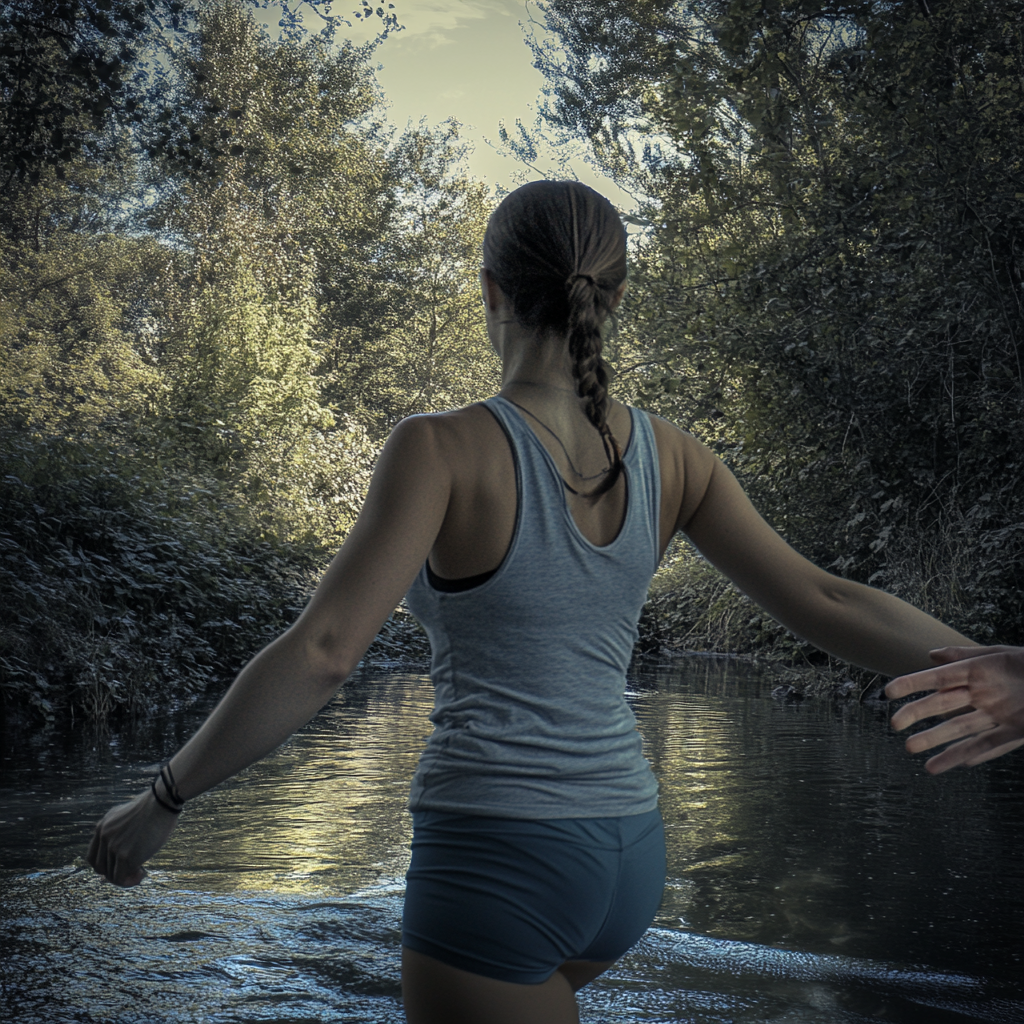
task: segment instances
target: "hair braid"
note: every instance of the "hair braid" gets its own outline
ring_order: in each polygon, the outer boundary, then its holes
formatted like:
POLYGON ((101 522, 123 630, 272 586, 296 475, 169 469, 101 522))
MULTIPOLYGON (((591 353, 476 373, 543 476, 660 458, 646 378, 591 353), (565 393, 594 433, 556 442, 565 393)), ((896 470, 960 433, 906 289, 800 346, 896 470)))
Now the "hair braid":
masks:
POLYGON ((569 326, 568 347, 578 394, 584 401, 583 411, 599 432, 610 464, 610 470, 601 483, 586 496, 596 497, 610 489, 614 485, 622 471, 622 450, 606 422, 609 408, 608 386, 611 374, 610 369, 602 354, 601 324, 610 311, 599 289, 590 275, 579 273, 571 276, 566 283, 569 308, 569 326))

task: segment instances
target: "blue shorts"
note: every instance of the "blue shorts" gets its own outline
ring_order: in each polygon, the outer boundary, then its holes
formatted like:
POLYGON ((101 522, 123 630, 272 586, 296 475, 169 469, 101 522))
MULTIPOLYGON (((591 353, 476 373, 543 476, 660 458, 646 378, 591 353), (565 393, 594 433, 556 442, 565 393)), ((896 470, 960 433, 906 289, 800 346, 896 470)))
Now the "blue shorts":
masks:
POLYGON ((629 817, 538 820, 516 820, 425 811, 413 812, 414 833, 403 915, 402 945, 455 967, 495 979, 524 984, 542 984, 566 960, 609 961, 617 959, 638 941, 652 921, 663 893, 666 865, 663 823, 658 809, 629 817))

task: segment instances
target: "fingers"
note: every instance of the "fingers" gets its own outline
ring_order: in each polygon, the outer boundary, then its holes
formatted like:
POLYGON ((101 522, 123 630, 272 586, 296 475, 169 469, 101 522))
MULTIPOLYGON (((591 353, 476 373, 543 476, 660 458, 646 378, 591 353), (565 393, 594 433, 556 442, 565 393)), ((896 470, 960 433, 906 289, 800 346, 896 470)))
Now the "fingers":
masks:
POLYGON ((121 887, 131 887, 139 884, 148 874, 143 867, 134 867, 125 859, 119 856, 100 839, 97 828, 86 859, 94 870, 108 881, 121 887))
POLYGON ((133 866, 125 858, 119 857, 115 851, 100 838, 98 825, 86 858, 94 870, 108 881, 121 887, 130 887, 138 884, 148 875, 144 868, 133 866))
POLYGON ((131 868, 127 862, 120 858, 115 858, 114 873, 108 878, 112 883, 124 888, 132 887, 139 884, 148 873, 140 867, 131 868))
POLYGON ((967 685, 970 667, 960 662, 954 662, 898 677, 890 681, 885 688, 886 696, 890 699, 896 699, 927 690, 940 690, 950 687, 967 685))
POLYGON ((933 727, 914 734, 907 740, 905 745, 908 752, 915 754, 944 743, 949 743, 966 737, 978 735, 994 728, 996 724, 988 715, 981 711, 975 711, 943 722, 933 727))
POLYGON ((978 659, 987 655, 998 654, 1015 650, 1005 646, 985 647, 947 647, 930 651, 929 656, 940 664, 935 667, 895 678, 884 688, 888 699, 896 699, 926 690, 966 685, 969 681, 972 670, 976 668, 978 659))
POLYGON ((938 774, 957 766, 972 766, 997 757, 1023 744, 1024 740, 1005 727, 1000 726, 953 744, 927 761, 924 768, 931 774, 938 774))
POLYGON ((970 691, 964 686, 948 689, 942 689, 937 692, 903 706, 891 717, 891 725, 897 732, 924 719, 936 716, 960 709, 970 707, 970 691))
MULTIPOLYGON (((1005 742, 1001 742, 996 746, 989 746, 985 752, 977 756, 972 757, 967 763, 968 766, 973 766, 998 757, 1019 747, 1024 744, 1024 739, 1014 733, 1014 738, 1005 742)), ((990 739, 990 743, 997 743, 1000 737, 990 739)))

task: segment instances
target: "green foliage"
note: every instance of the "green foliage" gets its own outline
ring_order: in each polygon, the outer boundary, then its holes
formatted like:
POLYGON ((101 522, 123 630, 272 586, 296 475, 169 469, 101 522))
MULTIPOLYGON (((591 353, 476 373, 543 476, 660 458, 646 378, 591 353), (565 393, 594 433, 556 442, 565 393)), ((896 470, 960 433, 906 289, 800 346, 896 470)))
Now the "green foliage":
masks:
POLYGON ((213 682, 223 683, 297 615, 309 591, 317 561, 312 552, 252 538, 214 480, 172 479, 134 453, 42 434, 5 432, 0 438, 3 477, 0 481, 0 601, 5 609, 0 648, 5 713, 32 708, 47 717, 72 713, 100 718, 116 710, 138 711, 194 698, 213 682))
MULTIPOLYGON (((0 193, 21 179, 36 182, 46 167, 62 175, 66 165, 84 157, 106 163, 117 158, 105 144, 104 133, 111 128, 130 128, 148 125, 165 83, 162 55, 191 38, 196 19, 207 7, 196 0, 7 0, 0 10, 0 193)), ((329 43, 340 25, 352 23, 332 10, 330 0, 278 0, 274 5, 282 27, 292 39, 302 36, 301 8, 311 8, 324 25, 320 38, 329 43)), ((394 4, 375 7, 363 0, 354 17, 380 20, 378 42, 400 29, 394 4)), ((166 148, 167 134, 159 130, 148 135, 151 154, 166 148)), ((183 154, 201 164, 210 151, 189 145, 183 154)), ((271 0, 248 0, 253 8, 269 8, 271 0)))
MULTIPOLYGON (((256 539, 226 488, 216 480, 176 475, 126 449, 35 433, 3 431, 0 435, 0 604, 6 609, 0 631, 0 713, 6 716, 52 719, 80 716, 101 720, 118 713, 140 714, 190 702, 214 686, 225 686, 256 651, 276 637, 299 614, 329 555, 325 549, 256 539)), ((428 649, 420 627, 400 609, 386 624, 366 657, 379 662, 423 661, 428 649)))
POLYGON ((161 387, 160 377, 144 349, 136 343, 136 304, 157 273, 161 255, 151 242, 116 235, 63 232, 37 247, 9 247, 0 264, 7 287, 0 299, 0 402, 6 422, 36 428, 46 425, 74 433, 96 430, 103 424, 112 426, 136 415, 140 405, 153 402, 161 387))
MULTIPOLYGON (((492 383, 479 369, 481 348, 456 333, 477 325, 467 297, 474 290, 485 194, 459 175, 457 131, 421 128, 397 141, 379 118, 379 94, 369 62, 372 49, 335 44, 332 28, 309 37, 286 5, 278 41, 259 29, 242 0, 185 8, 173 39, 156 31, 163 2, 135 6, 144 26, 119 58, 137 68, 166 46, 165 60, 134 94, 121 67, 97 116, 78 81, 76 49, 112 47, 129 24, 126 7, 115 2, 85 9, 62 52, 72 71, 14 66, 34 44, 0 46, 0 90, 28 72, 56 85, 81 131, 72 148, 59 148, 41 122, 38 149, 26 151, 0 192, 0 321, 1 601, 0 678, 5 713, 17 716, 144 712, 224 683, 252 653, 294 619, 322 565, 353 525, 384 435, 400 413, 385 381, 388 365, 401 366, 403 384, 428 396, 414 411, 483 396, 492 383), (438 323, 432 357, 418 357, 426 301, 438 323), (418 258, 433 269, 434 291, 414 263, 418 258), (108 7, 111 20, 96 30, 94 20, 108 7)), ((397 610, 367 655, 391 663, 425 656, 425 637, 409 616, 397 610)), ((358 12, 381 20, 385 31, 397 27, 391 7, 358 12)))
POLYGON ((1016 4, 769 4, 596 0, 543 5, 564 50, 537 52, 555 87, 548 118, 558 130, 587 138, 600 162, 650 199, 624 319, 632 336, 650 341, 628 383, 648 406, 685 424, 714 445, 742 477, 762 511, 800 550, 832 569, 908 597, 980 639, 1022 640, 1024 475, 1019 442, 1024 433, 1024 277, 1024 170, 1021 163, 1024 54, 1022 12, 1016 4))
POLYGON ((379 285, 388 300, 386 317, 375 331, 361 333, 344 359, 339 359, 326 387, 340 405, 365 420, 376 436, 384 436, 404 416, 458 407, 494 394, 500 387, 500 367, 487 339, 478 275, 484 234, 490 210, 487 188, 458 170, 463 153, 455 122, 434 133, 422 128, 405 132, 390 153, 394 177, 400 184, 384 258, 388 276, 379 285))

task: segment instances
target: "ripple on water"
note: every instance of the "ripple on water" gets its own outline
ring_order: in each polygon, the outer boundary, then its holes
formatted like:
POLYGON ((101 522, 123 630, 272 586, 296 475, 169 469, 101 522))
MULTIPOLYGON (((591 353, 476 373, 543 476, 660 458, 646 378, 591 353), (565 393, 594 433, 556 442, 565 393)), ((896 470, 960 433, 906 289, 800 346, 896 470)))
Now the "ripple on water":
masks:
POLYGON ((338 901, 240 891, 224 894, 178 888, 172 879, 155 873, 135 890, 121 891, 106 887, 83 871, 70 869, 35 873, 7 886, 4 935, 0 947, 4 962, 4 1019, 39 1022, 110 1020, 121 1022, 184 1021, 401 1021, 399 976, 401 893, 391 889, 338 901))
MULTIPOLYGON (((856 705, 782 705, 711 675, 705 681, 668 677, 635 686, 632 701, 661 789, 669 856, 668 884, 654 930, 604 978, 580 994, 586 1024, 639 1021, 685 1021, 691 1024, 845 1024, 880 1020, 916 1024, 1024 1021, 1024 869, 1021 822, 1024 794, 1019 756, 935 779, 926 775, 888 731, 884 714, 856 705)), ((41 760, 33 748, 5 757, 0 781, 0 1020, 29 1024, 66 1022, 331 1021, 402 1021, 399 993, 401 903, 410 832, 405 796, 424 738, 431 701, 429 681, 416 676, 362 679, 271 757, 193 803, 143 886, 123 892, 66 863, 87 847, 93 823, 109 806, 135 793, 198 721, 157 724, 113 755, 74 735, 41 760)))
MULTIPOLYGON (((4 1019, 45 1023, 61 1021, 176 1022, 323 1021, 402 1022, 399 981, 402 884, 397 878, 338 899, 309 894, 234 891, 225 893, 177 887, 183 881, 157 872, 132 891, 113 890, 82 870, 70 868, 7 878, 4 937, 0 941, 4 964, 4 1019)), ((912 1024, 939 1024, 946 1021, 1017 1024, 1024 1019, 1024 1001, 992 981, 869 960, 798 952, 653 927, 639 945, 602 980, 580 993, 582 1018, 595 1024, 629 1021, 686 1021, 695 1024, 804 1024, 851 1024, 882 1020, 912 1024)))

